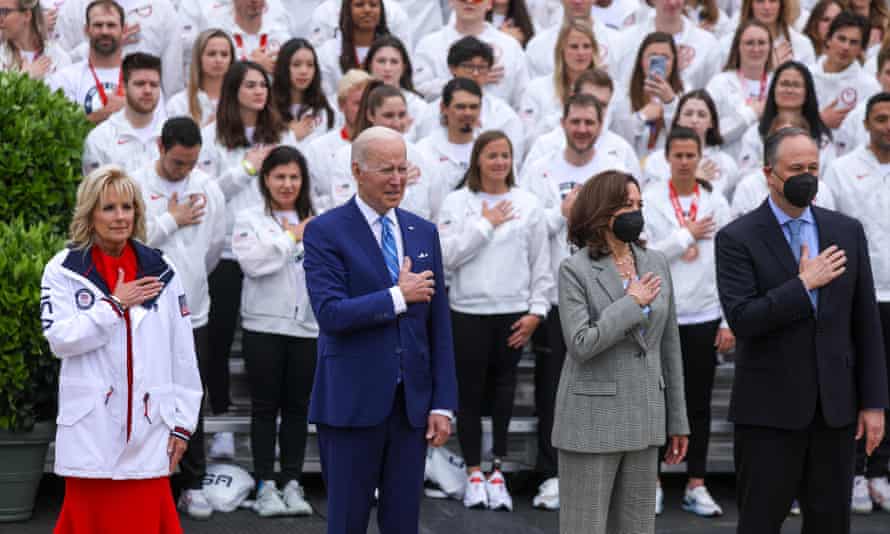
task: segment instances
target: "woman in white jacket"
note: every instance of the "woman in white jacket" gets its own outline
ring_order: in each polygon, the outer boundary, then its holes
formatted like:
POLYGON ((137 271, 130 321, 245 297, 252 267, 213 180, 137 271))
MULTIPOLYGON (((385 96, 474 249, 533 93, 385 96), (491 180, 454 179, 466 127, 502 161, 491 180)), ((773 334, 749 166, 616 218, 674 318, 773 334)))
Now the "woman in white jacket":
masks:
POLYGON ((745 131, 759 120, 762 115, 773 68, 772 39, 769 29, 761 22, 753 18, 740 24, 734 36, 730 54, 723 71, 713 77, 707 86, 707 91, 714 100, 720 120, 720 132, 724 142, 723 149, 736 160, 741 149, 741 141, 745 131))
POLYGON ((258 177, 263 203, 238 212, 233 233, 232 249, 244 273, 241 309, 244 353, 251 394, 251 446, 255 476, 258 481, 255 509, 260 516, 293 515, 310 515, 312 510, 305 499, 299 481, 302 472, 308 428, 307 423, 308 407, 315 369, 318 327, 309 303, 302 262, 303 254, 302 236, 305 226, 314 214, 310 199, 309 176, 306 161, 296 148, 281 145, 271 151, 264 161, 258 177), (279 493, 274 471, 276 438, 280 446, 281 473, 277 478, 283 489, 279 493), (280 415, 280 426, 275 420, 280 415))
POLYGON ((167 101, 166 108, 168 117, 189 116, 202 128, 215 120, 224 75, 234 60, 235 52, 234 44, 227 33, 219 29, 209 29, 199 35, 192 50, 192 56, 189 68, 189 77, 187 87, 182 91, 174 95, 167 101))
POLYGON ((459 397, 458 419, 461 423, 459 439, 467 467, 468 477, 464 498, 464 506, 512 510, 512 502, 500 469, 501 460, 507 454, 507 431, 511 417, 516 383, 516 368, 523 348, 549 310, 548 294, 554 283, 549 261, 549 242, 543 211, 535 195, 515 187, 512 147, 506 135, 498 130, 482 133, 475 142, 464 186, 448 195, 442 206, 439 222, 444 266, 450 281, 449 299, 451 308, 459 397), (494 385, 492 413, 494 459, 492 472, 486 480, 481 471, 481 417, 487 382, 494 385))
POLYGON ((409 53, 400 39, 392 35, 379 37, 371 46, 363 63, 363 69, 377 79, 389 85, 400 89, 405 99, 411 121, 406 135, 406 139, 413 142, 417 140, 416 123, 426 112, 428 104, 414 88, 413 79, 413 69, 409 53))
POLYGON ((169 262, 157 251, 141 244, 145 237, 145 209, 137 183, 116 166, 103 166, 89 174, 78 187, 76 208, 70 227, 70 244, 46 265, 41 285, 41 318, 45 335, 54 354, 62 360, 59 383, 59 406, 55 451, 55 473, 66 478, 66 493, 55 532, 126 532, 160 534, 181 532, 168 478, 177 465, 196 426, 203 391, 195 355, 188 304, 182 284, 169 262))
POLYGON ((59 69, 67 66, 71 63, 69 55, 47 36, 44 13, 39 0, 5 0, 3 7, 11 10, 0 22, 0 71, 19 71, 36 80, 45 80, 59 69))
MULTIPOLYGON (((701 516, 712 517, 722 515, 722 509, 714 501, 704 484, 711 419, 710 406, 718 352, 727 352, 734 347, 734 337, 723 320, 717 289, 713 239, 715 232, 730 221, 729 206, 721 194, 713 190, 709 182, 697 179, 696 174, 702 154, 702 142, 698 133, 688 128, 676 127, 669 133, 665 150, 671 171, 670 179, 654 184, 645 190, 643 196, 645 231, 650 247, 661 251, 669 261, 676 305, 682 354, 686 407, 691 431, 687 456, 688 481, 683 501, 683 509, 701 516)), ((656 507, 660 512, 664 495, 657 490, 656 507)))
MULTIPOLYGON (((276 144, 297 145, 293 134, 275 113, 270 101, 270 78, 260 65, 249 61, 234 62, 225 75, 215 122, 202 130, 203 144, 199 161, 201 168, 217 182, 226 199, 226 235, 221 260, 208 279, 211 301, 208 327, 210 332, 211 346, 207 383, 211 412, 217 414, 225 413, 230 406, 228 363, 238 316, 243 275, 231 249, 232 231, 236 214, 247 207, 263 204, 256 176, 265 156, 276 144)), ((208 456, 212 458, 232 458, 234 454, 234 435, 229 432, 215 434, 208 456)))

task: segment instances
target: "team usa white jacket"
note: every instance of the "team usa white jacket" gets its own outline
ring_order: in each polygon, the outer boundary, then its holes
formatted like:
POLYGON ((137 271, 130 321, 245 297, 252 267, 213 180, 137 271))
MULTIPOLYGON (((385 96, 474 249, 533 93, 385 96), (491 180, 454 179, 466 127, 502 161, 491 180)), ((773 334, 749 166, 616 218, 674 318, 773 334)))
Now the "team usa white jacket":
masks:
POLYGON ((835 160, 822 175, 822 184, 827 184, 834 195, 837 210, 860 221, 866 233, 877 300, 881 302, 890 302, 890 166, 881 164, 867 145, 861 145, 850 153, 835 160))
POLYGON ((116 164, 131 173, 141 168, 152 164, 159 157, 158 143, 166 116, 161 103, 159 103, 150 126, 151 134, 148 139, 142 138, 126 118, 126 107, 115 113, 88 134, 84 144, 83 167, 85 175, 104 164, 116 164))
POLYGON ((44 334, 53 353, 61 360, 54 472, 60 476, 112 479, 143 479, 169 476, 168 440, 172 433, 187 440, 196 427, 203 392, 194 349, 194 342, 187 301, 180 279, 159 252, 132 240, 141 271, 137 276, 158 276, 165 286, 155 299, 129 309, 131 324, 129 329, 121 312, 108 297, 111 292, 94 268, 89 249, 83 251, 67 249, 58 253, 46 266, 41 285, 41 316, 44 334))
MULTIPOLYGON (((325 0, 311 12, 310 24, 311 32, 307 35, 294 34, 309 39, 315 47, 319 47, 329 40, 339 38, 339 27, 341 0, 325 0)), ((400 39, 410 52, 413 46, 412 33, 412 23, 402 6, 396 0, 383 0, 383 5, 386 12, 387 26, 392 34, 400 39)), ((426 1, 431 4, 436 2, 426 1)), ((305 17, 305 12, 300 14, 305 17)))
MULTIPOLYGON (((706 89, 714 101, 719 119, 720 125, 720 132, 724 140, 722 149, 733 158, 737 158, 741 149, 743 135, 753 125, 757 124, 759 118, 754 110, 746 104, 749 94, 747 83, 742 81, 738 70, 718 72, 708 83, 706 89)), ((765 99, 771 80, 771 75, 767 75, 759 84, 760 94, 765 99)))
MULTIPOLYGON (((511 202, 516 218, 495 228, 482 215, 483 194, 473 192, 464 187, 447 195, 440 211, 439 225, 444 266, 449 282, 449 298, 451 309, 462 313, 484 315, 526 312, 545 317, 550 307, 549 297, 555 284, 550 266, 549 243, 544 214, 536 197, 530 193, 514 187, 503 197, 511 202)), ((487 200, 489 207, 493 207, 498 201, 487 200)))
MULTIPOLYGON (((696 242, 687 228, 679 223, 669 192, 669 179, 652 185, 643 192, 644 231, 648 246, 662 252, 669 261, 677 311, 678 323, 690 324, 718 319, 722 316, 716 283, 714 237, 696 242), (692 244, 697 244, 698 256, 690 262, 682 258, 684 254, 692 244)), ((731 221, 729 204, 719 192, 710 192, 700 185, 696 220, 711 216, 716 224, 715 233, 731 221)))
MULTIPOLYGON (((536 34, 528 43, 525 52, 531 77, 548 76, 552 77, 555 66, 555 59, 554 52, 562 24, 556 24, 536 34)), ((596 62, 599 67, 608 70, 610 74, 616 73, 616 61, 623 58, 618 47, 620 34, 615 30, 606 26, 595 20, 593 24, 593 30, 600 56, 596 62)))
POLYGON ((233 234, 232 250, 244 273, 241 303, 242 326, 249 331, 315 339, 318 335, 318 327, 309 301, 303 266, 304 252, 302 242, 296 244, 282 228, 278 220, 261 205, 243 210, 237 214, 233 234))
POLYGON ((196 200, 204 205, 204 215, 198 224, 179 227, 168 209, 168 203, 172 194, 164 179, 158 176, 153 164, 134 172, 132 177, 139 182, 146 207, 147 244, 162 251, 176 266, 186 293, 190 309, 193 328, 200 328, 208 323, 210 300, 207 277, 215 268, 221 257, 226 233, 226 205, 223 193, 212 179, 199 169, 195 169, 184 181, 181 192, 177 195, 180 203, 196 200))
MULTIPOLYGON (((866 71, 856 59, 843 71, 836 73, 828 73, 824 71, 825 56, 823 56, 813 65, 809 65, 813 80, 820 109, 824 108, 837 99, 837 108, 854 109, 860 103, 866 102, 873 95, 881 91, 881 87, 876 78, 873 71, 866 71)), ((846 145, 846 139, 843 134, 837 135, 843 128, 839 128, 832 131, 837 154, 841 155, 856 147, 846 145)), ((856 126, 863 128, 861 122, 856 126)))

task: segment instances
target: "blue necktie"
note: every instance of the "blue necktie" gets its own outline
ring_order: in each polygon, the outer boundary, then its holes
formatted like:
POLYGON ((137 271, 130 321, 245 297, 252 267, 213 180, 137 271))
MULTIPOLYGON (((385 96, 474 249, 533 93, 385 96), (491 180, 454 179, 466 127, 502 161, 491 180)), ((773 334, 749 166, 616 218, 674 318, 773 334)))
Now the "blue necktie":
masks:
MULTIPOLYGON (((786 222, 790 236, 790 245, 794 257, 797 264, 800 265, 802 243, 801 234, 801 229, 804 221, 796 219, 792 219, 786 222)), ((808 296, 814 309, 815 309, 817 305, 816 290, 808 291, 808 296)), ((813 254, 811 250, 809 254, 813 254)))
POLYGON ((400 263, 398 259, 397 248, 393 231, 391 227, 392 222, 383 215, 380 219, 381 227, 381 246, 384 259, 393 284, 398 284, 400 268, 400 263))

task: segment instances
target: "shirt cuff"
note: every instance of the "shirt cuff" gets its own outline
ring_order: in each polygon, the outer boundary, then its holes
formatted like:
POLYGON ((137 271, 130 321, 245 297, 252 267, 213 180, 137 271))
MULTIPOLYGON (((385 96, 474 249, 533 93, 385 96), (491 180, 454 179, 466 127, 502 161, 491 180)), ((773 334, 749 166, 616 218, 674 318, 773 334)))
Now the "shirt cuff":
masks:
POLYGON ((398 286, 394 286, 390 288, 390 292, 393 303, 395 314, 399 315, 403 313, 407 310, 407 305, 404 298, 403 294, 398 286))
POLYGON ((440 415, 448 417, 452 423, 454 420, 454 415, 452 411, 451 410, 439 409, 434 409, 430 411, 430 415, 440 415))

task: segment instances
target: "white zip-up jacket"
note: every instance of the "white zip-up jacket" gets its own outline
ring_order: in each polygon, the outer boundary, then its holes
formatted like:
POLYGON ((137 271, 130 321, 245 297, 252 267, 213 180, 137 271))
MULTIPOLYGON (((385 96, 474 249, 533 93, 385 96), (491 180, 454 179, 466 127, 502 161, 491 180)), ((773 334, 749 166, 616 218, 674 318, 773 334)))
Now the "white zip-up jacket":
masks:
MULTIPOLYGON (((44 48, 43 55, 50 59, 51 64, 48 70, 44 76, 43 81, 48 84, 49 78, 59 70, 68 66, 71 64, 70 56, 56 43, 52 41, 46 41, 44 48)), ((0 71, 20 70, 16 67, 16 60, 15 55, 8 41, 0 41, 0 71)))
MULTIPOLYGON (((505 100, 487 92, 483 91, 478 131, 499 130, 504 132, 512 143, 514 152, 514 161, 517 166, 524 159, 525 147, 525 130, 519 116, 505 100)), ((423 116, 416 121, 416 133, 418 140, 430 135, 436 130, 443 128, 441 121, 441 97, 429 104, 423 116)))
POLYGON ((103 165, 108 164, 118 164, 128 172, 132 173, 143 167, 150 165, 159 157, 157 142, 160 137, 165 119, 165 113, 160 102, 154 113, 154 117, 150 126, 152 131, 151 138, 144 142, 136 132, 125 116, 126 108, 120 110, 112 115, 105 121, 92 130, 87 136, 84 144, 83 169, 85 175, 103 165))
MULTIPOLYGON (((216 181, 226 200, 226 234, 222 255, 224 259, 234 259, 230 246, 235 216, 239 211, 252 206, 261 205, 263 201, 259 186, 259 177, 248 175, 242 164, 249 147, 240 147, 230 150, 218 142, 216 135, 216 124, 212 123, 202 130, 203 145, 199 159, 200 168, 216 181)), ((297 146, 291 131, 287 128, 281 135, 279 145, 297 146)))
MULTIPOLYGON (((736 188, 732 199, 731 212, 734 219, 754 210, 764 202, 769 194, 769 190, 766 178, 761 170, 754 170, 742 178, 736 188)), ((835 198, 830 186, 824 182, 820 182, 817 194, 812 204, 826 209, 835 210, 836 206, 835 198)))
MULTIPOLYGON (((789 27, 788 32, 790 36, 790 42, 792 49, 792 58, 796 61, 808 66, 812 65, 816 60, 815 51, 809 38, 797 30, 793 27, 789 27)), ((717 45, 708 53, 709 59, 715 69, 720 70, 724 67, 730 54, 734 32, 732 32, 721 37, 717 45)), ((784 35, 780 35, 774 38, 774 46, 786 41, 784 35)), ((738 27, 735 23, 733 27, 738 27)))
POLYGON ((832 163, 822 177, 823 183, 828 185, 834 194, 837 210, 860 221, 864 228, 868 242, 868 247, 875 287, 876 297, 879 302, 890 302, 890 173, 881 168, 881 164, 867 145, 861 145, 848 154, 839 158, 832 163))
POLYGON ((122 313, 108 297, 110 291, 93 266, 90 251, 64 250, 55 255, 45 268, 41 285, 41 316, 44 334, 52 351, 61 361, 54 472, 60 476, 112 479, 145 479, 169 476, 168 438, 173 434, 187 440, 196 427, 203 390, 196 360, 193 335, 187 301, 180 279, 159 252, 133 241, 142 275, 158 276, 166 285, 153 301, 129 309, 130 323, 129 331, 122 313))
MULTIPOLYGON (((143 52, 161 58, 162 73, 161 80, 165 95, 172 95, 185 88, 185 72, 183 68, 182 39, 171 38, 171 24, 178 20, 177 11, 169 0, 117 0, 125 12, 126 24, 132 26, 138 24, 140 28, 135 43, 123 45, 122 57, 137 52, 143 52)), ((56 27, 60 35, 60 45, 71 54, 73 60, 87 59, 88 51, 84 30, 86 23, 86 8, 91 0, 66 0, 59 12, 56 27)))
POLYGON ((659 131, 655 144, 651 150, 648 146, 648 142, 650 134, 650 125, 641 119, 638 112, 633 111, 629 95, 622 95, 623 97, 616 100, 609 106, 613 110, 611 130, 629 142, 641 160, 647 157, 652 150, 663 150, 664 144, 680 99, 679 94, 670 102, 663 105, 663 121, 665 126, 659 131))
MULTIPOLYGON (((813 78, 814 86, 820 109, 826 107, 836 99, 838 108, 854 108, 859 104, 865 102, 873 95, 881 91, 881 87, 872 71, 867 71, 855 60, 843 71, 836 73, 828 73, 824 71, 825 56, 823 56, 813 65, 809 65, 813 78)), ((832 131, 838 157, 855 148, 855 146, 847 146, 844 135, 837 135, 843 128, 839 128, 832 131)), ((858 128, 864 129, 860 121, 858 128)))
MULTIPOLYGON (((448 67, 447 56, 451 45, 465 36, 458 33, 453 24, 446 24, 442 29, 421 39, 412 58, 414 70, 413 80, 417 90, 429 100, 433 100, 441 96, 442 89, 453 77, 448 67)), ((483 31, 475 37, 493 47, 495 64, 504 66, 504 75, 499 83, 486 85, 483 89, 485 93, 495 95, 514 105, 518 105, 529 78, 524 51, 516 39, 502 32, 487 22, 483 31)))
POLYGON ((318 326, 310 305, 303 266, 303 245, 292 240, 273 216, 267 213, 265 206, 261 205, 243 210, 236 215, 232 245, 232 250, 245 275, 241 297, 242 326, 249 331, 305 338, 318 338, 318 326))
POLYGON ((519 114, 525 129, 527 141, 530 147, 537 138, 546 133, 559 124, 563 111, 563 105, 557 95, 552 75, 543 75, 533 79, 526 88, 519 106, 519 114))
MULTIPOLYGON (((528 43, 526 47, 526 56, 531 77, 552 76, 555 66, 554 52, 562 24, 556 24, 536 34, 528 43)), ((598 65, 614 76, 617 66, 614 61, 620 36, 619 32, 602 24, 594 19, 593 30, 597 43, 599 54, 598 65)))
MULTIPOLYGON (((757 123, 759 119, 755 111, 745 104, 747 97, 747 87, 743 86, 738 71, 724 71, 715 75, 707 85, 706 89, 714 101, 719 119, 720 125, 720 131, 724 141, 722 149, 733 158, 737 159, 741 150, 742 138, 748 128, 757 123)), ((771 74, 766 77, 763 93, 765 97, 771 82, 771 74)))
MULTIPOLYGON (((420 172, 420 176, 406 186, 404 195, 399 207, 423 218, 435 222, 442 202, 446 192, 442 180, 436 173, 436 167, 429 163, 428 158, 412 143, 405 141, 407 153, 407 161, 415 166, 420 172)), ((357 193, 357 185, 352 174, 351 163, 352 145, 347 145, 340 148, 334 157, 329 175, 330 185, 328 209, 343 205, 357 193)))
POLYGON ((192 324, 195 329, 207 325, 209 315, 210 299, 207 277, 215 268, 221 257, 226 233, 226 207, 224 195, 215 182, 201 170, 196 169, 187 177, 184 190, 178 197, 181 202, 194 196, 203 199, 205 213, 198 224, 180 227, 168 210, 168 190, 152 164, 133 173, 133 178, 139 182, 146 207, 147 244, 163 251, 176 265, 190 305, 192 324))
MULTIPOLYGON (((410 34, 411 41, 404 43, 409 50, 413 49, 423 36, 430 34, 442 28, 444 23, 443 14, 441 7, 437 2, 429 0, 399 0, 397 4, 405 13, 407 17, 406 23, 410 34)), ((389 11, 387 11, 387 16, 389 20, 389 11)))
MULTIPOLYGON (((329 40, 339 36, 340 9, 342 4, 341 0, 325 0, 312 11, 310 21, 310 34, 302 36, 310 40, 315 47, 319 47, 329 40)), ((406 12, 399 3, 393 0, 383 0, 388 28, 393 35, 399 38, 410 52, 413 45, 411 30, 411 22, 406 12)))
POLYGON ((207 28, 218 28, 223 30, 231 37, 235 47, 236 60, 247 60, 256 48, 261 48, 265 39, 265 48, 267 52, 274 55, 290 38, 286 17, 274 17, 275 11, 268 11, 263 14, 260 30, 256 34, 250 35, 235 23, 234 6, 214 12, 213 16, 207 20, 207 28))
MULTIPOLYGON (((166 104, 166 111, 168 117, 186 116, 191 117, 189 109, 188 96, 187 90, 183 90, 171 97, 166 104)), ((207 93, 202 90, 198 90, 197 95, 198 101, 201 111, 199 127, 203 127, 213 122, 216 116, 217 102, 211 100, 207 93)))
POLYGON ((505 197, 511 202, 516 218, 495 228, 481 215, 483 198, 465 187, 449 194, 442 205, 439 222, 444 267, 449 281, 449 300, 452 309, 461 313, 487 315, 526 312, 545 317, 549 309, 549 298, 554 286, 549 254, 549 244, 544 214, 536 197, 530 193, 513 187, 505 197))
POLYGON ((842 155, 847 154, 863 144, 868 144, 870 140, 868 131, 864 127, 864 122, 868 100, 861 100, 853 110, 848 113, 838 129, 833 131, 834 139, 834 145, 842 155))
POLYGON ((331 190, 331 175, 334 164, 334 157, 343 146, 350 146, 350 140, 343 138, 343 129, 334 129, 311 141, 303 152, 309 168, 311 188, 311 199, 316 210, 320 213, 327 210, 332 205, 331 190))
MULTIPOLYGON (((713 161, 718 167, 717 172, 711 183, 716 191, 722 194, 723 198, 731 198, 731 194, 740 178, 737 165, 734 160, 717 146, 708 146, 703 149, 702 159, 713 161)), ((642 184, 644 188, 652 184, 669 180, 671 173, 670 167, 663 149, 652 153, 646 158, 643 170, 643 180, 642 184)))
MULTIPOLYGON (((716 282, 714 238, 697 241, 698 255, 693 261, 687 262, 681 258, 688 248, 697 242, 686 227, 680 225, 670 198, 668 179, 651 185, 643 193, 644 231, 648 247, 661 251, 669 261, 679 324, 692 324, 722 317, 716 282), (694 320, 695 316, 702 320, 694 320)), ((708 191, 700 185, 697 213, 698 220, 709 216, 713 217, 716 232, 731 221, 729 204, 720 193, 708 191)))

